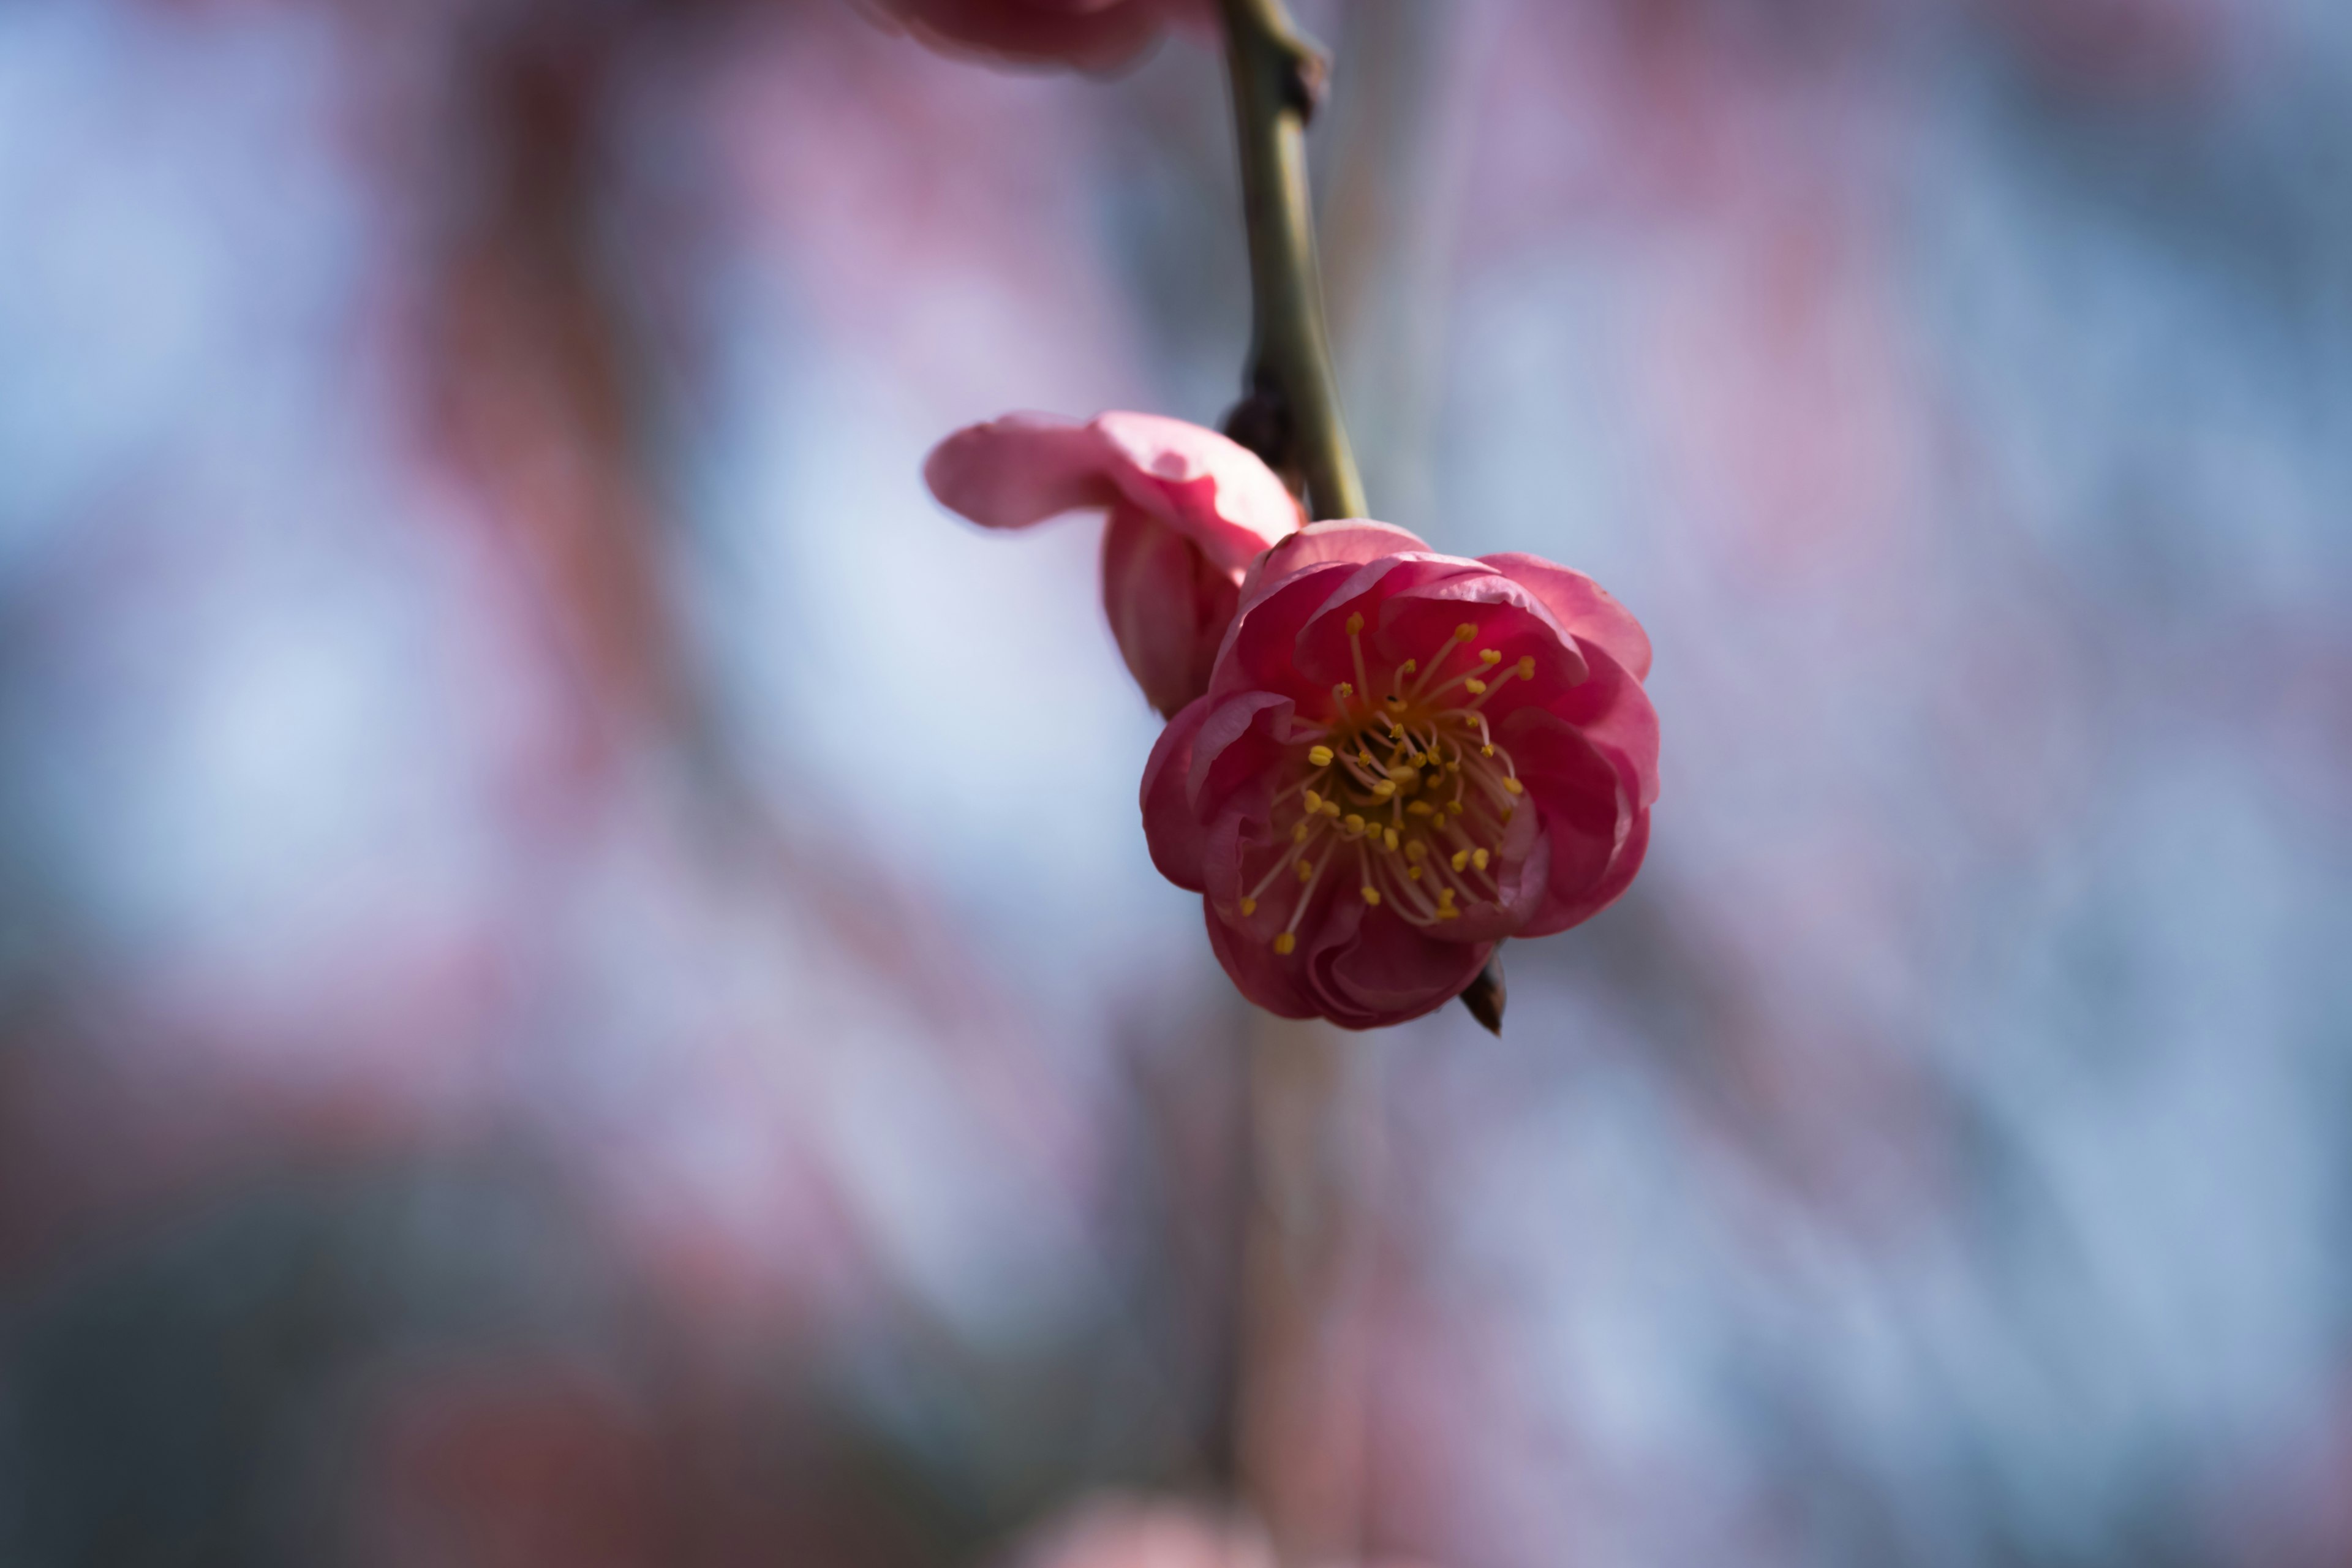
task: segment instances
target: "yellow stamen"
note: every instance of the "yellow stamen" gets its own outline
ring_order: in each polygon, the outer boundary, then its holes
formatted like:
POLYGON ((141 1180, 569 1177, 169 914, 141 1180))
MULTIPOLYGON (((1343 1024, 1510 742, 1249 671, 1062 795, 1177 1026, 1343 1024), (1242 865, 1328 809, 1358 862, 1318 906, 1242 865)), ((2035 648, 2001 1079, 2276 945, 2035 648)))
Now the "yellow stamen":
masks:
POLYGON ((1381 894, 1376 888, 1367 885, 1360 889, 1361 897, 1368 905, 1378 907, 1381 901, 1381 894))
MULTIPOLYGON (((1318 744, 1310 748, 1307 757, 1312 766, 1321 768, 1329 766, 1335 759, 1335 755, 1331 748, 1327 745, 1318 744)), ((1309 799, 1313 799, 1313 793, 1309 792, 1309 799)))
POLYGON ((1492 648, 1480 651, 1478 656, 1482 662, 1489 666, 1499 664, 1503 657, 1499 651, 1492 648))
POLYGON ((1476 635, 1476 628, 1469 623, 1461 623, 1455 629, 1454 636, 1457 640, 1466 642, 1474 639, 1476 635))
POLYGON ((1408 676, 1416 672, 1418 668, 1417 660, 1408 658, 1399 668, 1399 676, 1408 676))
POLYGON ((1432 815, 1437 809, 1425 801, 1413 801, 1407 805, 1406 810, 1412 815, 1424 816, 1432 815))
POLYGON ((1473 695, 1483 695, 1488 689, 1486 682, 1474 678, 1465 680, 1465 687, 1473 695))
POLYGON ((1445 807, 1446 811, 1456 816, 1464 816, 1465 808, 1459 800, 1446 802, 1445 807))
POLYGON ((1416 881, 1420 880, 1423 875, 1421 866, 1415 865, 1408 868, 1407 875, 1409 879, 1416 881))
POLYGON ((1509 795, 1517 796, 1524 793, 1524 785, 1515 777, 1506 777, 1503 781, 1503 786, 1509 795))
POLYGON ((1336 818, 1340 815, 1340 806, 1336 801, 1326 799, 1321 805, 1321 812, 1326 817, 1336 818))
POLYGON ((1304 843, 1311 831, 1309 825, 1303 820, 1294 826, 1292 837, 1295 842, 1304 843))
POLYGON ((1494 748, 1491 743, 1481 746, 1481 755, 1487 757, 1494 755, 1494 748))
POLYGON ((1460 918, 1461 910, 1450 904, 1441 904, 1434 912, 1435 918, 1440 921, 1460 918))
POLYGON ((1400 842, 1400 835, 1393 827, 1383 829, 1384 847, 1392 853, 1398 849, 1400 842))
POLYGON ((1294 934, 1286 931, 1276 935, 1273 942, 1273 951, 1279 955, 1287 955, 1294 951, 1296 944, 1294 934))
POLYGON ((1244 897, 1240 902, 1240 912, 1245 918, 1254 915, 1257 907, 1257 900, 1253 898, 1244 897))
POLYGON ((1458 872, 1464 868, 1469 858, 1469 851, 1462 850, 1451 857, 1450 863, 1453 869, 1458 872))
POLYGON ((1346 633, 1351 637, 1360 634, 1364 626, 1364 617, 1360 614, 1351 614, 1346 623, 1346 633))
POLYGON ((1371 790, 1376 798, 1384 800, 1395 795, 1398 786, 1394 781, 1383 778, 1373 784, 1371 790))
POLYGON ((1359 815, 1351 813, 1346 816, 1343 821, 1344 829, 1350 835, 1360 835, 1364 829, 1364 819, 1359 815))
POLYGON ((1303 858, 1297 862, 1296 869, 1298 879, 1303 882, 1310 879, 1313 874, 1312 865, 1307 860, 1303 858))
POLYGON ((1535 673, 1535 661, 1531 656, 1523 656, 1518 662, 1517 668, 1521 679, 1532 679, 1535 673))
POLYGON ((1490 852, 1486 848, 1480 847, 1474 850, 1471 855, 1471 861, 1477 870, 1482 872, 1487 869, 1490 862, 1490 852))
POLYGON ((1417 862, 1425 858, 1427 851, 1426 844, 1421 838, 1415 838, 1406 846, 1405 851, 1409 859, 1417 862))
POLYGON ((1317 791, 1310 789, 1304 792, 1303 800, 1304 809, 1310 814, 1319 812, 1322 798, 1317 791))

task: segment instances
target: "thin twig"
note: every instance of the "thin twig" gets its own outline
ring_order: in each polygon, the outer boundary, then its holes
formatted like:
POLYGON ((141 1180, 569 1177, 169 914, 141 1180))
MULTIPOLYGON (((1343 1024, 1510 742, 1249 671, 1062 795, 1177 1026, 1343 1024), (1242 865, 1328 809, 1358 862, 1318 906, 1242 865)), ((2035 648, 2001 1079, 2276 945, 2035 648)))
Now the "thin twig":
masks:
POLYGON ((1254 307, 1250 398, 1273 403, 1272 423, 1285 437, 1276 466, 1295 468, 1305 477, 1310 513, 1318 519, 1366 516, 1365 499, 1339 407, 1324 320, 1306 165, 1305 129, 1323 86, 1326 58, 1294 26, 1281 0, 1223 0, 1250 257, 1254 307))

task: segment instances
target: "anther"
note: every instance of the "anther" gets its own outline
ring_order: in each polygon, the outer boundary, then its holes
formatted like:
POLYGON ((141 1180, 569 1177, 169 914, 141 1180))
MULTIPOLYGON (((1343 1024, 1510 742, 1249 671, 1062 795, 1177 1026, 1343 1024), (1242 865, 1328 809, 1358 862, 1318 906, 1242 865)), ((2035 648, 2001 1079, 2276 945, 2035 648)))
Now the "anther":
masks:
POLYGON ((1460 816, 1465 814, 1465 807, 1459 800, 1453 800, 1445 803, 1445 810, 1454 816, 1460 816))
POLYGON ((1322 815, 1329 818, 1337 818, 1340 814, 1340 806, 1337 801, 1327 799, 1322 803, 1321 809, 1322 815))
POLYGON ((1417 659, 1406 658, 1399 668, 1398 672, 1401 677, 1414 674, 1418 668, 1417 659))
POLYGON ((1455 629, 1454 636, 1457 640, 1466 642, 1474 639, 1476 635, 1476 628, 1469 623, 1461 623, 1455 629))
POLYGON ((1420 816, 1431 816, 1435 809, 1431 804, 1425 801, 1413 801, 1407 805, 1406 809, 1410 814, 1420 816))
POLYGON ((1346 623, 1346 633, 1351 637, 1360 634, 1364 626, 1364 617, 1360 614, 1351 614, 1346 623))
POLYGON ((1273 942, 1273 951, 1279 955, 1287 955, 1294 951, 1296 944, 1295 937, 1291 932, 1286 931, 1276 935, 1273 942))
POLYGON ((1303 800, 1304 809, 1310 814, 1318 813, 1320 809, 1322 798, 1317 791, 1310 789, 1304 792, 1303 800))
POLYGON ((1344 700, 1354 695, 1354 689, 1351 683, 1343 681, 1335 685, 1333 689, 1335 697, 1344 700))
POLYGON ((1518 662, 1517 668, 1519 677, 1524 679, 1532 679, 1535 673, 1535 660, 1531 655, 1522 657, 1518 662))
POLYGON ((1424 858, 1427 853, 1427 847, 1422 839, 1416 837, 1405 846, 1405 851, 1409 859, 1417 862, 1424 858))
POLYGON ((1308 823, 1303 820, 1294 826, 1292 836, 1296 843, 1304 843, 1310 834, 1311 829, 1308 823))
POLYGON ((1382 900, 1379 889, 1367 884, 1360 889, 1361 897, 1368 905, 1378 907, 1382 900))
POLYGON ((1517 796, 1524 793, 1524 786, 1517 777, 1507 777, 1502 781, 1504 789, 1511 795, 1517 796))
MULTIPOLYGON (((1308 752, 1308 760, 1313 767, 1321 768, 1329 766, 1336 758, 1331 748, 1327 745, 1318 744, 1311 747, 1308 752)), ((1311 801, 1315 798, 1313 792, 1309 792, 1307 798, 1311 801)), ((1315 809, 1310 804, 1309 809, 1315 809)))
POLYGON ((1414 881, 1419 881, 1423 876, 1423 870, 1420 866, 1416 865, 1409 867, 1407 873, 1408 879, 1414 881))
POLYGON ((1499 650, 1490 649, 1481 650, 1478 656, 1482 662, 1490 667, 1500 663, 1503 657, 1499 650))
POLYGON ((1480 755, 1486 757, 1490 757, 1494 755, 1495 747, 1490 743, 1482 746, 1480 755))
POLYGON ((1473 695, 1483 695, 1488 689, 1487 683, 1475 677, 1465 680, 1465 688, 1473 695))
POLYGON ((1473 850, 1470 857, 1472 863, 1477 870, 1482 872, 1487 869, 1490 862, 1490 852, 1486 848, 1480 847, 1473 850))
POLYGON ((1371 788, 1371 792, 1376 798, 1384 800, 1395 795, 1398 785, 1393 780, 1382 779, 1374 784, 1371 788))
POLYGON ((1451 858, 1450 864, 1453 869, 1458 872, 1464 869, 1469 859, 1469 852, 1465 850, 1455 852, 1451 858))
POLYGON ((1297 862, 1296 868, 1298 879, 1303 882, 1307 880, 1313 876, 1313 867, 1309 861, 1302 858, 1297 862))
POLYGON ((1254 915, 1257 907, 1257 900, 1253 898, 1244 897, 1240 902, 1240 912, 1245 918, 1254 915))
POLYGON ((1364 820, 1360 815, 1349 813, 1343 818, 1343 826, 1349 835, 1360 835, 1364 830, 1364 820))
POLYGON ((1392 852, 1398 849, 1400 842, 1400 835, 1394 827, 1383 829, 1384 845, 1387 850, 1392 852))

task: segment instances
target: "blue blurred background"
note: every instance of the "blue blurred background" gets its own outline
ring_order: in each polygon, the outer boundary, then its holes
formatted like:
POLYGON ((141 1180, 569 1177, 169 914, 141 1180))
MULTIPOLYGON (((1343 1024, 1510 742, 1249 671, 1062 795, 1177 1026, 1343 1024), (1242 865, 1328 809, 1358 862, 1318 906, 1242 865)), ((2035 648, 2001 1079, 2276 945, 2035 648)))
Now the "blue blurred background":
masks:
MULTIPOLYGON (((0 1563, 917 1566, 1003 1561, 1100 1489, 1208 1498, 1231 1479, 1248 1060, 1266 1038, 1143 853, 1134 788, 1156 728, 1100 623, 1092 523, 985 537, 937 510, 916 472, 932 440, 1006 409, 1142 408, 1213 423, 1237 393, 1249 309, 1220 62, 1183 37, 1112 82, 946 61, 840 0, 19 1, 0 6, 0 1563)), ((1301 10, 1338 56, 1315 146, 1334 336, 1375 511, 1452 550, 1532 550, 1591 571, 1650 626, 1666 753, 1650 867, 1627 900, 1585 929, 1511 950, 1512 1014, 1499 1042, 1455 1011, 1344 1047, 1358 1132, 1380 1149, 1354 1282, 1364 1555, 1471 1568, 1765 1565, 2335 1568, 2352 1556, 2352 7, 2321 0, 1341 0, 1301 10)))

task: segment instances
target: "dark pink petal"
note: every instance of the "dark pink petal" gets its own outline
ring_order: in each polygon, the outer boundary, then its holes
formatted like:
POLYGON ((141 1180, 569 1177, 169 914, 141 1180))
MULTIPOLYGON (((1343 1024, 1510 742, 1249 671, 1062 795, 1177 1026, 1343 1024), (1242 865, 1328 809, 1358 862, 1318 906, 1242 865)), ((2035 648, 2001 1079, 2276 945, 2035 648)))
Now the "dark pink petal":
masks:
POLYGON ((1466 944, 1433 940, 1401 920, 1381 917, 1377 910, 1361 919, 1353 940, 1308 952, 1305 986, 1325 1017, 1344 1027, 1367 1028, 1396 1024, 1429 1013, 1457 996, 1483 968, 1492 950, 1490 944, 1466 944))
POLYGON ((1633 677, 1596 644, 1587 651, 1591 674, 1586 681, 1549 704, 1554 714, 1577 727, 1592 744, 1625 763, 1633 777, 1635 804, 1645 807, 1657 798, 1660 742, 1658 718, 1647 692, 1633 677))
POLYGON ((1251 566, 1242 587, 1244 603, 1301 571, 1330 563, 1360 565, 1386 555, 1427 552, 1428 546, 1415 535, 1392 525, 1362 519, 1312 522, 1283 539, 1251 566))
POLYGON ((927 482, 941 503, 985 527, 1020 529, 1071 510, 1110 507, 1120 499, 1197 544, 1207 560, 1237 581, 1255 556, 1297 528, 1302 519, 1295 498, 1255 455, 1214 431, 1161 416, 1114 411, 1084 425, 1043 415, 1017 414, 958 431, 933 449, 923 467, 927 482))
POLYGON ((1652 666, 1652 647, 1646 634, 1632 615, 1605 590, 1585 574, 1531 555, 1508 552, 1480 558, 1486 563, 1526 586, 1545 603, 1559 624, 1572 636, 1602 647, 1638 680, 1645 680, 1652 666))
MULTIPOLYGON (((1534 659, 1533 689, 1548 693, 1582 683, 1589 674, 1586 660, 1574 643, 1560 633, 1546 608, 1517 583, 1483 570, 1412 587, 1391 595, 1381 607, 1378 625, 1382 647, 1401 658, 1418 658, 1425 668, 1434 657, 1447 658, 1446 674, 1455 673, 1483 650, 1498 651, 1503 660, 1482 677, 1490 683, 1526 657, 1534 659), (1468 644, 1445 645, 1464 623, 1475 627, 1476 635, 1468 644)), ((1529 680, 1515 675, 1504 687, 1515 700, 1524 700, 1529 680)))
POLYGON ((1294 647, 1298 630, 1325 603, 1331 590, 1352 574, 1354 567, 1342 563, 1322 565, 1297 574, 1240 607, 1217 656, 1211 681, 1211 695, 1221 700, 1252 689, 1277 690, 1304 701, 1318 700, 1326 689, 1296 668, 1294 647))
POLYGON ((1318 1007, 1302 984, 1303 966, 1297 954, 1284 956, 1274 953, 1268 944, 1231 928, 1204 902, 1205 921, 1213 950, 1218 961, 1245 999, 1281 1017, 1302 1018, 1318 1016, 1318 1007))
POLYGON ((1260 780, 1292 751, 1288 737, 1293 704, 1288 698, 1271 692, 1251 692, 1213 705, 1194 740, 1185 787, 1188 801, 1196 816, 1207 822, 1225 809, 1233 795, 1254 780, 1260 780))
POLYGON ((1188 799, 1186 783, 1191 768, 1194 739, 1211 710, 1206 698, 1191 702, 1172 718, 1153 747, 1144 772, 1140 792, 1140 805, 1149 851, 1156 868, 1171 882, 1190 891, 1202 892, 1203 829, 1188 799))
POLYGON ((1520 777, 1542 818, 1551 854, 1545 899, 1526 922, 1522 935, 1539 936, 1564 930, 1599 911, 1622 893, 1638 869, 1647 843, 1648 810, 1634 798, 1640 782, 1629 762, 1593 744, 1584 733, 1555 714, 1534 709, 1524 710, 1498 730, 1498 736, 1511 751, 1520 777))
POLYGON ((1205 690, 1214 658, 1237 602, 1238 594, 1229 576, 1208 563, 1190 540, 1122 501, 1114 508, 1103 539, 1104 609, 1129 669, 1156 710, 1168 717, 1205 690))

